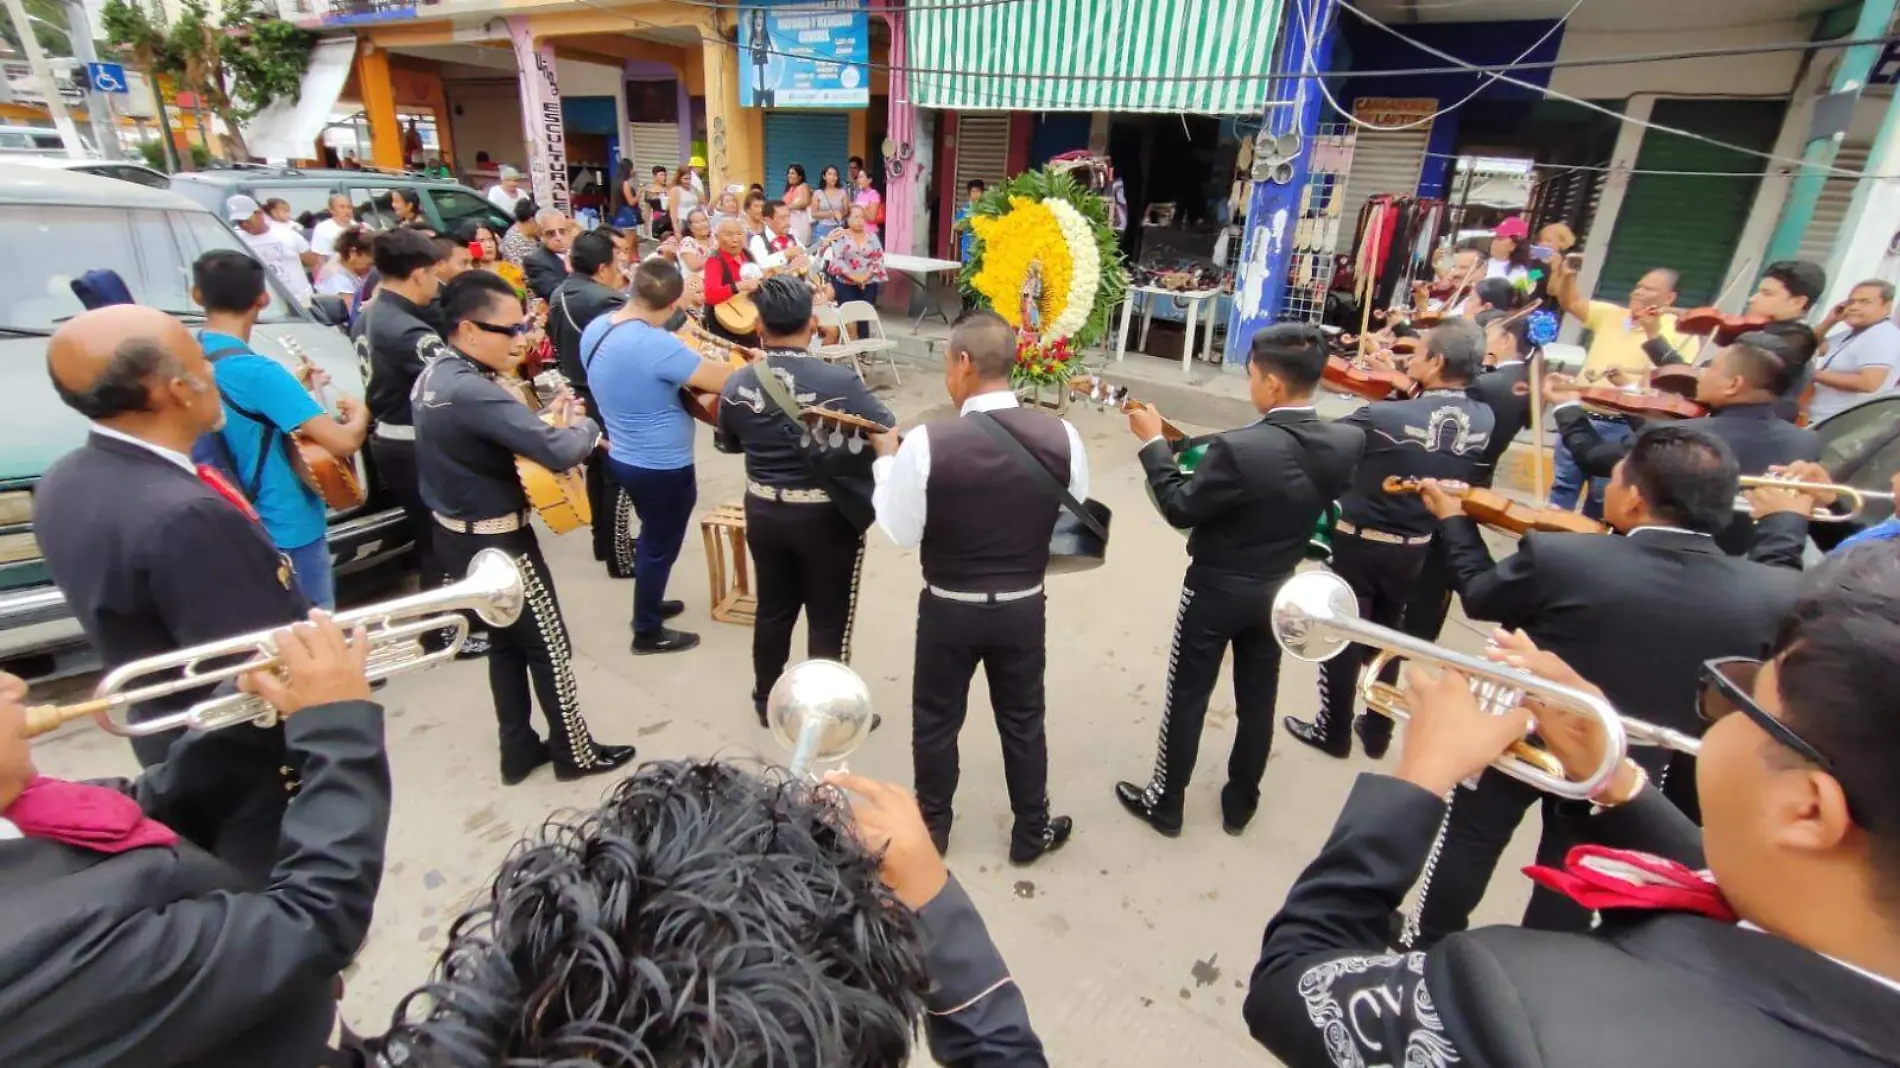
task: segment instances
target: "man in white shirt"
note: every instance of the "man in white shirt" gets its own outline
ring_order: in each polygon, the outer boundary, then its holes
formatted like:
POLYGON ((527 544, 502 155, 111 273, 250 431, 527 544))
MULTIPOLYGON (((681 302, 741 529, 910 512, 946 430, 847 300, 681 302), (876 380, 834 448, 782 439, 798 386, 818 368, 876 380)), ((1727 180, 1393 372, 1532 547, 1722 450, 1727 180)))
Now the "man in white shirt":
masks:
POLYGON ((499 170, 499 181, 488 190, 487 199, 497 207, 512 217, 518 202, 531 196, 531 192, 521 187, 521 173, 511 166, 503 165, 499 170))
POLYGON ((1857 285, 1822 325, 1825 351, 1814 363, 1813 392, 1806 406, 1807 422, 1811 425, 1893 386, 1896 367, 1900 367, 1900 328, 1892 321, 1895 287, 1883 280, 1869 280, 1857 285))
MULTIPOLYGON (((1009 380, 1017 345, 1016 332, 994 312, 977 312, 958 322, 945 353, 945 383, 961 414, 910 431, 899 446, 892 433, 873 436, 876 522, 901 547, 919 546, 925 587, 920 595, 913 690, 913 759, 917 798, 937 850, 946 851, 953 818, 951 804, 958 780, 958 736, 965 717, 969 683, 979 663, 983 664, 1004 753, 1005 778, 1015 819, 1009 859, 1023 865, 1063 846, 1073 831, 1070 817, 1049 815, 1045 725, 1046 608, 1042 582, 1051 559, 1051 535, 1064 508, 1060 488, 1078 503, 1087 500, 1089 476, 1083 443, 1072 425, 1052 415, 1019 407, 1009 380)), ((1105 525, 1099 506, 1090 506, 1085 524, 1105 525)))
POLYGON ((309 242, 310 250, 325 260, 336 254, 335 245, 338 236, 343 232, 357 226, 349 196, 341 193, 335 193, 330 196, 328 203, 329 216, 316 224, 312 231, 309 242))
POLYGON ((253 198, 241 194, 227 198, 227 218, 252 254, 266 266, 299 304, 307 304, 314 293, 308 272, 320 266, 323 261, 299 235, 272 226, 268 217, 253 198))
POLYGON ((773 270, 787 265, 802 266, 799 262, 806 259, 805 249, 791 229, 790 208, 781 200, 772 200, 765 205, 764 232, 751 235, 747 248, 753 263, 765 270, 773 270))

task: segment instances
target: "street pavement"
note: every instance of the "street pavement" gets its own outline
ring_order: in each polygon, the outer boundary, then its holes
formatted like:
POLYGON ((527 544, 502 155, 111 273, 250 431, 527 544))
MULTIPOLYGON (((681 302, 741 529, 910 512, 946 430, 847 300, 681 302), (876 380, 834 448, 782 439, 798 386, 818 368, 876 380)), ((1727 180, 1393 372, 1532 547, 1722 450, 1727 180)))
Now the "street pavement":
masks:
MULTIPOLYGON (((1025 994, 1053 1064, 1221 1065, 1274 1063, 1247 1035, 1240 1010, 1264 925, 1324 840, 1354 776, 1376 768, 1361 756, 1334 762, 1278 734, 1259 816, 1240 839, 1220 832, 1218 794, 1234 724, 1232 689, 1225 676, 1214 694, 1182 837, 1166 841, 1122 812, 1110 793, 1116 779, 1145 780, 1153 759, 1186 541, 1153 513, 1123 418, 1089 409, 1070 413, 1089 448, 1094 495, 1116 512, 1106 567, 1050 581, 1048 719, 1053 812, 1075 817, 1076 835, 1064 850, 1026 869, 1006 861, 1009 816, 997 737, 982 678, 973 685, 949 865, 973 896, 1025 994)), ((371 937, 347 977, 345 1016, 358 1032, 379 1033, 401 995, 424 982, 454 919, 479 893, 512 844, 556 810, 591 805, 610 784, 599 779, 558 784, 545 769, 515 788, 501 786, 486 672, 480 663, 459 663, 393 680, 384 691, 395 796, 386 870, 371 937)), ((783 759, 750 708, 750 629, 709 620, 706 556, 695 524, 669 590, 689 606, 677 624, 701 633, 703 645, 684 654, 638 657, 628 654, 631 583, 607 580, 583 533, 543 538, 573 640, 582 706, 597 740, 638 745, 641 758, 783 759)), ((899 551, 874 529, 865 563, 852 658, 884 716, 884 726, 848 762, 853 771, 909 785, 909 693, 919 575, 916 554, 899 551)), ((40 742, 34 753, 43 773, 70 778, 134 774, 137 768, 124 742, 80 726, 40 742)), ((1531 859, 1536 816, 1519 831, 1477 921, 1514 923, 1528 897, 1528 882, 1515 872, 1531 859)), ((911 364, 902 386, 880 391, 907 425, 950 412, 936 373, 911 364)), ((716 452, 703 430, 698 444, 700 511, 741 498, 742 461, 716 452)), ((1315 667, 1288 660, 1282 669, 1279 714, 1314 714, 1315 667)), ((1476 652, 1476 632, 1448 626, 1447 644, 1476 652)))

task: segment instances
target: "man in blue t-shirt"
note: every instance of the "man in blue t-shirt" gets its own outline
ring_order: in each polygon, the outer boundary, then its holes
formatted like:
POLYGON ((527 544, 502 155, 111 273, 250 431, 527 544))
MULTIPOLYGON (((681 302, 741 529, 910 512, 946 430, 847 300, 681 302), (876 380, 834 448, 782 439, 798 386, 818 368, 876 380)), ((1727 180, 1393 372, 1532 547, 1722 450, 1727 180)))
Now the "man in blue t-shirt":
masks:
POLYGON ((729 365, 703 360, 677 337, 663 329, 683 295, 683 278, 672 262, 648 258, 634 271, 631 302, 611 315, 597 318, 583 331, 580 346, 581 361, 609 442, 608 471, 627 493, 640 523, 634 570, 633 653, 640 654, 682 651, 698 645, 698 635, 666 627, 663 622, 684 610, 681 602, 664 600, 666 581, 682 544, 697 497, 694 457, 694 425, 679 393, 684 386, 716 397, 730 373, 729 365))
POLYGON ((986 192, 986 183, 980 179, 971 179, 966 186, 966 202, 953 217, 953 230, 961 235, 959 242, 959 259, 967 263, 972 249, 974 233, 970 220, 976 207, 986 192))
POLYGON ((299 432, 343 461, 360 449, 368 431, 367 409, 353 397, 343 396, 338 401, 339 420, 324 410, 288 368, 251 350, 250 337, 258 316, 270 300, 262 263, 237 251, 212 251, 199 258, 193 266, 193 297, 206 311, 206 326, 198 335, 226 408, 226 422, 221 432, 241 490, 250 498, 272 542, 289 558, 300 589, 311 602, 326 608, 335 606, 334 578, 326 540, 326 506, 291 464, 289 433, 299 432))

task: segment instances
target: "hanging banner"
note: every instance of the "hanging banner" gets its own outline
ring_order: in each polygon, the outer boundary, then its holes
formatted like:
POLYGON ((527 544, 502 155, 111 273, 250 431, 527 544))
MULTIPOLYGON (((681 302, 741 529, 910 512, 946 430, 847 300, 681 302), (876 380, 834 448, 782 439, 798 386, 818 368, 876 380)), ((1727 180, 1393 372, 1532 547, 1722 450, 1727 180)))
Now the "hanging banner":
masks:
POLYGON ((740 75, 740 104, 744 107, 869 107, 869 22, 862 0, 829 0, 819 3, 795 0, 761 0, 771 6, 745 9, 739 26, 738 47, 744 62, 740 75))
POLYGON ((538 47, 525 19, 507 19, 521 80, 522 108, 532 192, 538 204, 571 214, 571 203, 560 94, 556 70, 556 58, 551 42, 541 42, 538 47))

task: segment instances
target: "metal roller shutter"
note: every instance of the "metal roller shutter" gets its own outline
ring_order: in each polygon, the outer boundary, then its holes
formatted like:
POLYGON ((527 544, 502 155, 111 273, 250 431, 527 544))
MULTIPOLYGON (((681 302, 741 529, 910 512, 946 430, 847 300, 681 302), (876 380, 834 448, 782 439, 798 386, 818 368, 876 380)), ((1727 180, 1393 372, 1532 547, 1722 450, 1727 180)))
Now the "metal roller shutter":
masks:
MULTIPOLYGON (((1835 240, 1845 222, 1856 182, 1855 178, 1831 175, 1826 180, 1799 248, 1798 258, 1825 266, 1829 260, 1835 240)), ((1839 147, 1834 167, 1857 172, 1866 170, 1871 146, 1863 144, 1844 144, 1839 147)))
POLYGON ((969 180, 982 179, 988 188, 996 188, 1008 177, 1009 113, 964 113, 958 115, 956 131, 955 188, 960 198, 969 180))
POLYGON ((765 174, 763 184, 768 198, 783 194, 786 171, 790 164, 799 163, 805 169, 809 183, 816 189, 824 166, 836 166, 842 176, 851 152, 849 142, 849 116, 841 112, 817 112, 777 110, 767 112, 764 122, 765 142, 765 174))
POLYGON ((629 123, 630 158, 634 164, 637 177, 649 176, 652 166, 666 166, 670 176, 686 161, 680 158, 679 128, 676 123, 629 123))
POLYGON ((1430 126, 1399 132, 1370 132, 1361 130, 1355 135, 1349 172, 1339 214, 1343 226, 1349 230, 1355 223, 1366 200, 1381 194, 1410 195, 1416 192, 1428 143, 1430 126))

